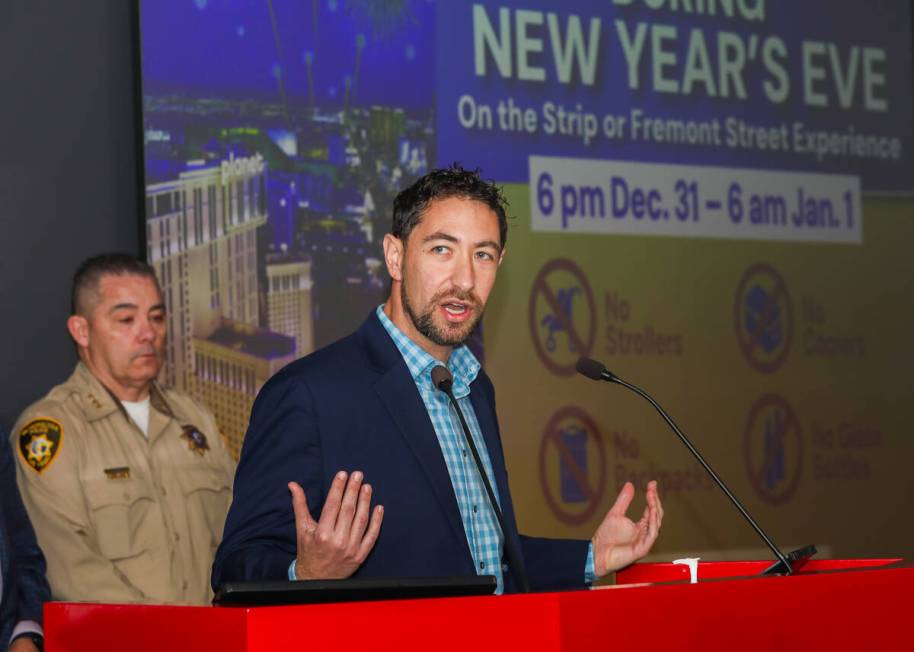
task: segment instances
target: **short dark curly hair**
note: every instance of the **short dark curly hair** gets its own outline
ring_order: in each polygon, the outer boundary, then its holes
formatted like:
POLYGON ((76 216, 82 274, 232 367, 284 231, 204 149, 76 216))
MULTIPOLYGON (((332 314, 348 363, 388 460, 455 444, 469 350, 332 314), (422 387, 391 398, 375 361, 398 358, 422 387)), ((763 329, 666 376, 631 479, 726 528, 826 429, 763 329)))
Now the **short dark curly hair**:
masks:
POLYGON ((423 214, 433 201, 454 197, 465 198, 478 201, 489 207, 498 217, 500 236, 500 244, 503 249, 507 239, 507 218, 506 211, 508 204, 500 187, 493 182, 482 180, 479 169, 469 170, 465 169, 458 163, 454 163, 450 167, 435 169, 420 178, 397 195, 394 200, 391 233, 405 243, 412 230, 420 223, 423 214))

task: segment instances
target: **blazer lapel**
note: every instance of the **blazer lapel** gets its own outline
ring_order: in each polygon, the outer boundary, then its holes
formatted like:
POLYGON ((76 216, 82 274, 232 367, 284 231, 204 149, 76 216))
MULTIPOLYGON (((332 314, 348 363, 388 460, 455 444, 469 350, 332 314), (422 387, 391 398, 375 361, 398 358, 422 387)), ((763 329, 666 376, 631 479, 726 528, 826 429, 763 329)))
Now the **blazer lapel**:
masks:
MULTIPOLYGON (((514 541, 514 547, 521 559, 519 563, 524 564, 523 552, 508 484, 504 455, 500 440, 498 426, 494 410, 490 400, 491 395, 484 384, 478 380, 472 384, 470 396, 475 413, 489 453, 499 497, 500 506, 505 522, 505 538, 514 541)), ((517 590, 516 582, 512 573, 506 573, 504 577, 506 589, 510 591, 517 590)))
POLYGON ((359 334, 372 362, 384 370, 373 386, 396 427, 417 460, 455 536, 465 551, 468 560, 472 560, 465 531, 448 471, 438 440, 424 404, 412 378, 397 348, 373 313, 360 329, 359 334))
POLYGON ((507 521, 506 526, 517 532, 510 497, 506 473, 500 471, 506 466, 494 413, 481 383, 474 382, 471 390, 470 397, 490 458, 501 504, 501 508, 507 521))

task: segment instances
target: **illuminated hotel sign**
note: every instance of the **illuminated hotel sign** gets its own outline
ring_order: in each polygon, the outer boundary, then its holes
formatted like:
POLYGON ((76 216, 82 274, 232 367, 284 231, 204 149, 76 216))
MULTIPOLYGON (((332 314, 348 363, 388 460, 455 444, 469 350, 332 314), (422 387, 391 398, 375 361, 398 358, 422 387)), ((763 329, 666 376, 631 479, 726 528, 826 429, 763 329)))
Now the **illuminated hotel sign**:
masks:
POLYGON ((235 158, 234 154, 230 153, 229 159, 221 161, 221 182, 224 184, 238 177, 255 175, 263 172, 264 168, 264 159, 262 155, 257 153, 250 157, 240 158, 235 158))

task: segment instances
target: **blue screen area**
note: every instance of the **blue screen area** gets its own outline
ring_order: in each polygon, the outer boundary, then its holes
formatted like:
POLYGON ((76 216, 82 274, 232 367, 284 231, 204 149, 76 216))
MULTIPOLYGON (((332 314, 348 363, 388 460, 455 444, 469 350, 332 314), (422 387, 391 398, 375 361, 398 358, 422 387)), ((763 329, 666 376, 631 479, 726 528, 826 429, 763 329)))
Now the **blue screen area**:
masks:
POLYGON ((216 97, 278 102, 284 92, 292 103, 313 101, 322 107, 342 107, 346 99, 346 87, 350 84, 349 101, 352 106, 393 105, 413 111, 427 111, 433 106, 434 38, 433 23, 434 5, 429 2, 401 2, 277 0, 273 2, 229 2, 214 0, 168 0, 142 3, 143 84, 145 94, 184 93, 198 97, 216 97), (391 83, 392 73, 398 83, 391 83))

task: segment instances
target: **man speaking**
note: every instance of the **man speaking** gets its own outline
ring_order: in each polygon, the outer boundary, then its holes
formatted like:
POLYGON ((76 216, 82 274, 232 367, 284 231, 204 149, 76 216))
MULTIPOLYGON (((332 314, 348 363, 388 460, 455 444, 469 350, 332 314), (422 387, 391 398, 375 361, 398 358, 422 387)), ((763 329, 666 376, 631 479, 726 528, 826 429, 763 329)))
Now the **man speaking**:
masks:
POLYGON ((235 480, 234 498, 213 570, 213 586, 241 580, 464 576, 474 574, 496 576, 497 592, 521 590, 526 576, 533 591, 581 587, 646 555, 658 536, 663 514, 655 482, 648 484, 646 509, 637 524, 625 516, 635 488, 627 483, 590 541, 542 539, 518 535, 497 420, 493 385, 465 343, 479 321, 505 253, 507 229, 504 199, 498 187, 457 166, 430 172, 398 195, 394 201, 392 232, 384 238, 384 259, 392 280, 390 295, 353 334, 286 367, 264 386, 254 405, 235 480), (468 448, 459 416, 432 378, 432 370, 444 364, 453 376, 453 390, 494 495, 494 506, 468 448), (504 533, 498 523, 495 506, 503 515, 504 533))

